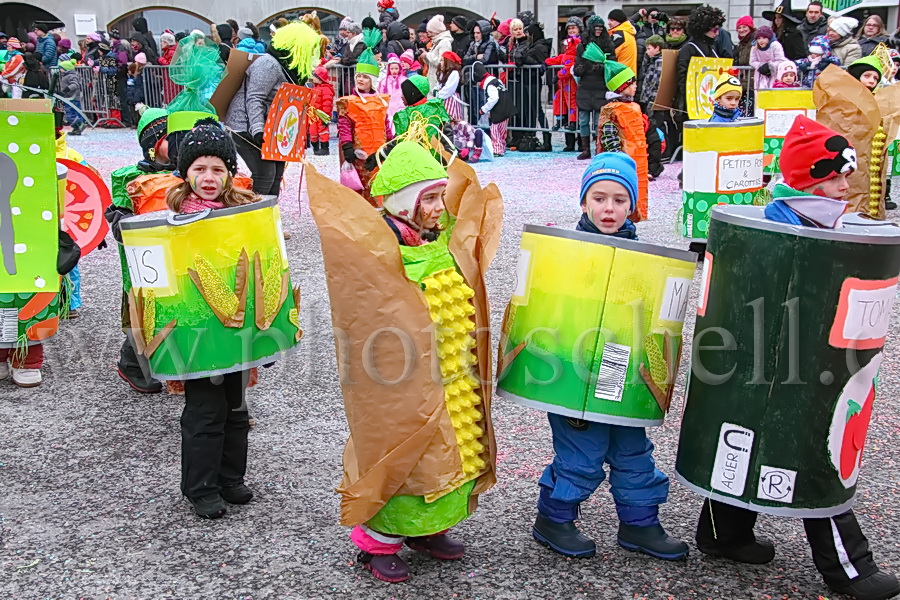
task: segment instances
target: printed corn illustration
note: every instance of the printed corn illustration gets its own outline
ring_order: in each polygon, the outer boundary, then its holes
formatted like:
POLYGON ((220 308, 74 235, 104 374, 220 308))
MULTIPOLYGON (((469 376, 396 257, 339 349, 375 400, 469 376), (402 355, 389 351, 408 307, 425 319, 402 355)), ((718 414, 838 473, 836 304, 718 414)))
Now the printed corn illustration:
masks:
POLYGON ((246 251, 242 249, 238 263, 234 290, 232 290, 206 258, 199 255, 195 257, 194 264, 197 269, 188 269, 188 274, 218 319, 227 327, 242 327, 245 313, 247 289, 247 280, 249 268, 249 261, 246 251))
POLYGON ((463 476, 455 485, 460 485, 475 478, 483 472, 486 463, 482 455, 486 449, 479 439, 484 435, 483 423, 484 417, 480 407, 482 400, 478 393, 479 383, 474 376, 477 359, 472 351, 476 344, 473 334, 475 324, 471 317, 476 312, 471 302, 474 294, 457 271, 451 268, 436 272, 422 280, 431 318, 435 325, 435 337, 441 372, 444 384, 446 406, 453 425, 460 454, 463 476))
POLYGON ((289 273, 282 269, 282 262, 279 253, 273 249, 268 258, 267 267, 264 273, 259 253, 255 253, 254 258, 255 286, 255 319, 257 327, 262 330, 268 329, 271 325, 286 299, 290 288, 289 281, 289 273))

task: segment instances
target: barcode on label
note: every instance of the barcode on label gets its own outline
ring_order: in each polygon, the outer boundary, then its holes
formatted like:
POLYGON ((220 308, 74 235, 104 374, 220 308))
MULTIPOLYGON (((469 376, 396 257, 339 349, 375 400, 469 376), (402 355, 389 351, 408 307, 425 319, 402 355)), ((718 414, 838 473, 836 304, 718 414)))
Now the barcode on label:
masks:
POLYGON ((597 399, 620 402, 622 398, 629 360, 631 347, 613 343, 606 343, 603 348, 603 352, 594 394, 597 399))
POLYGON ((0 310, 0 342, 9 343, 17 342, 18 337, 18 309, 14 308, 5 308, 0 310))

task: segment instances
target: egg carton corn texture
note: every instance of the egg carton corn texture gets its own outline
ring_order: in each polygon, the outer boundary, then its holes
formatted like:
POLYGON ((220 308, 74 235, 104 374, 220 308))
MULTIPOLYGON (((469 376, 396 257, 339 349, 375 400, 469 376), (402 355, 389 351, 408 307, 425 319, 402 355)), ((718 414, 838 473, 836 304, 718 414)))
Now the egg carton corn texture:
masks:
POLYGON ((475 311, 472 301, 474 294, 457 271, 451 268, 436 272, 422 280, 426 300, 431 318, 435 325, 435 337, 440 369, 444 385, 446 406, 453 425, 460 454, 463 476, 459 485, 479 476, 487 465, 482 455, 486 448, 479 440, 484 435, 483 414, 480 408, 481 398, 478 393, 479 383, 474 375, 477 362, 476 356, 472 351, 476 344, 474 336, 475 324, 471 317, 475 311))

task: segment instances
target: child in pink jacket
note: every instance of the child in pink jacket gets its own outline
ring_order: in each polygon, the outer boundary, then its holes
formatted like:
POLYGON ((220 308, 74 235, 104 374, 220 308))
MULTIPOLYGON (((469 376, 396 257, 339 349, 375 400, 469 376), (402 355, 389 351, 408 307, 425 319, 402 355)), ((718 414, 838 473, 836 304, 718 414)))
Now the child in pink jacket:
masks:
POLYGON ((786 60, 781 44, 775 38, 774 31, 768 26, 760 26, 755 33, 756 41, 750 52, 750 65, 755 69, 755 89, 763 89, 772 88, 776 80, 776 75, 779 65, 786 60))

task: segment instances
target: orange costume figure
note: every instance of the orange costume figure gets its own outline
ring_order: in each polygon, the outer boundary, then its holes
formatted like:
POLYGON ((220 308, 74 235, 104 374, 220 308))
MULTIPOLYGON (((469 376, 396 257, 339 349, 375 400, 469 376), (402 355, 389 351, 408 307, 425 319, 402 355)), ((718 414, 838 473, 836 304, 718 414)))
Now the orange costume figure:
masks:
POLYGON ((355 82, 356 86, 352 94, 338 99, 337 103, 338 115, 338 133, 340 146, 341 182, 359 192, 372 206, 379 207, 381 203, 370 194, 371 182, 378 168, 370 169, 366 165, 368 157, 373 155, 388 141, 389 121, 387 116, 390 97, 376 93, 375 83, 379 73, 379 68, 368 47, 360 57, 356 67, 355 82), (348 164, 352 165, 353 171, 345 169, 348 164), (354 181, 353 172, 358 176, 358 181, 354 181))
MULTIPOLYGON (((331 117, 334 107, 334 90, 327 69, 322 66, 314 68, 312 76, 313 90, 312 107, 331 117)), ((329 124, 324 122, 314 114, 310 114, 308 118, 309 124, 308 129, 310 142, 316 155, 328 155, 330 138, 329 131, 329 124)))
POLYGON ((629 217, 634 223, 648 218, 648 185, 649 179, 648 156, 646 137, 648 122, 634 98, 636 91, 636 76, 631 68, 623 64, 606 59, 600 50, 594 60, 604 65, 606 83, 609 90, 606 97, 611 101, 601 109, 598 130, 597 153, 606 152, 622 152, 628 154, 636 163, 638 179, 638 194, 637 207, 629 217))

